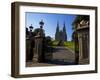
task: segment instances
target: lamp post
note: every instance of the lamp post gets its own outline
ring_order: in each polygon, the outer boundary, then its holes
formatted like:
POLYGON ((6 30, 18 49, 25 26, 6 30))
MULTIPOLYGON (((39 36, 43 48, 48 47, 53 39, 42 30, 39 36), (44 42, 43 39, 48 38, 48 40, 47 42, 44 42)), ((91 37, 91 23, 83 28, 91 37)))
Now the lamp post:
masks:
POLYGON ((29 25, 30 31, 31 33, 33 29, 32 23, 30 27, 29 25))
POLYGON ((44 23, 42 19, 39 23, 40 25, 41 30, 42 29, 44 25, 44 23))

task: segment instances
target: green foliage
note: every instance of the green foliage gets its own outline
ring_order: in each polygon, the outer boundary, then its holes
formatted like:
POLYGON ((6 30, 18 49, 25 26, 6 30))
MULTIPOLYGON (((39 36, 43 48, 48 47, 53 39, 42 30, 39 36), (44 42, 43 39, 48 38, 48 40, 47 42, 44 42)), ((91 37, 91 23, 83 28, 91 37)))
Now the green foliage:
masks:
POLYGON ((75 43, 71 41, 66 41, 64 42, 64 46, 65 46, 71 49, 71 50, 75 50, 75 43))
MULTIPOLYGON (((75 43, 71 41, 64 41, 64 46, 74 51, 75 51, 75 43)), ((54 40, 53 42, 52 40, 52 47, 54 47, 58 46, 59 41, 54 40)))
POLYGON ((52 40, 52 46, 57 46, 58 45, 58 41, 54 40, 53 42, 52 40))
POLYGON ((46 45, 51 46, 52 44, 51 37, 49 36, 47 36, 45 37, 46 45))

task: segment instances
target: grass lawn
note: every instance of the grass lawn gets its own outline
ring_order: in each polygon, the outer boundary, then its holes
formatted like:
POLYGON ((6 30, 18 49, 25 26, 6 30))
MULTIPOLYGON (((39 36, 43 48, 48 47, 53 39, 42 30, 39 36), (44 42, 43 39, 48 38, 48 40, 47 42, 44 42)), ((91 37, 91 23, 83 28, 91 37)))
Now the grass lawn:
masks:
POLYGON ((52 47, 54 47, 54 48, 58 45, 58 41, 52 41, 52 47))
POLYGON ((74 51, 75 50, 75 46, 74 42, 70 41, 66 41, 65 43, 64 41, 64 46, 68 47, 69 48, 74 51))
MULTIPOLYGON (((64 46, 69 48, 70 49, 74 51, 75 50, 75 46, 74 42, 70 41, 65 41, 64 44, 64 46)), ((52 41, 52 46, 54 49, 57 45, 58 47, 58 42, 60 41, 52 41)))

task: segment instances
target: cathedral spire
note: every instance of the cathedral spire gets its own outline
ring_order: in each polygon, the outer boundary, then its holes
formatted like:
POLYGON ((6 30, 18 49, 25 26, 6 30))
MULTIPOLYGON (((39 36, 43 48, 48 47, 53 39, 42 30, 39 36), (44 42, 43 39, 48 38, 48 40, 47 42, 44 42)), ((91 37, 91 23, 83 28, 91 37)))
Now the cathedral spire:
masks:
POLYGON ((55 36, 55 40, 60 41, 60 40, 63 41, 67 41, 67 36, 65 23, 64 21, 63 28, 62 30, 59 30, 59 22, 57 20, 57 24, 55 36))
POLYGON ((63 26, 63 31, 66 31, 65 20, 63 26))
POLYGON ((56 29, 55 40, 59 40, 59 21, 57 21, 57 25, 56 29))
POLYGON ((59 32, 59 21, 57 21, 56 33, 59 32))
POLYGON ((63 40, 66 41, 67 41, 67 36, 66 29, 65 22, 64 20, 63 29, 63 40))
POLYGON ((59 27, 59 21, 57 21, 57 27, 59 27))

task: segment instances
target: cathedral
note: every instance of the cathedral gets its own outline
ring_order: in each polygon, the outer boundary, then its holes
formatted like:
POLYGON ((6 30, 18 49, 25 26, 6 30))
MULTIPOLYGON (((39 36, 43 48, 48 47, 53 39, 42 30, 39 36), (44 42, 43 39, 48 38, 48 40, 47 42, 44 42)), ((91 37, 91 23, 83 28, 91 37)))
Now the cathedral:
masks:
POLYGON ((63 25, 63 29, 61 30, 59 29, 60 25, 59 27, 59 22, 57 22, 57 26, 55 36, 55 40, 60 41, 67 41, 67 35, 66 31, 65 22, 63 25))

